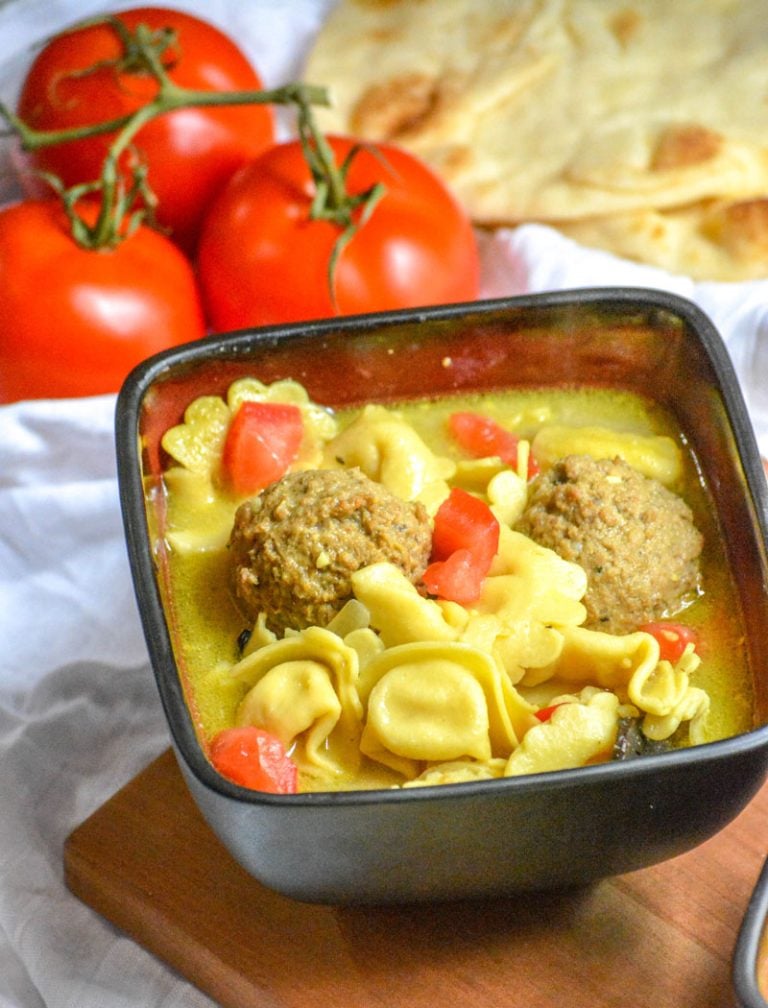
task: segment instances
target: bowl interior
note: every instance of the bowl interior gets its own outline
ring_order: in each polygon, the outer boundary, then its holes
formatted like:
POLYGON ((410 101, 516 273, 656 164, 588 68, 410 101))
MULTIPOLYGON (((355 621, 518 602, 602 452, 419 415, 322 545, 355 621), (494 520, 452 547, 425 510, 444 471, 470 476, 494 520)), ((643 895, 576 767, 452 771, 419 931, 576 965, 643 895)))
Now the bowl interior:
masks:
MULTIPOLYGON (((706 317, 689 302, 658 291, 595 289, 352 318, 238 333, 207 340, 156 356, 131 374, 121 393, 117 410, 118 464, 129 551, 149 647, 175 743, 194 772, 212 784, 214 776, 198 747, 186 707, 174 653, 172 621, 167 618, 167 569, 163 551, 149 546, 144 489, 158 484, 166 461, 160 442, 163 432, 181 421, 186 406, 200 394, 222 395, 234 379, 251 374, 266 383, 288 377, 302 383, 315 401, 333 407, 529 387, 608 387, 636 392, 664 406, 675 418, 690 444, 716 508, 729 560, 736 573, 750 666, 755 672, 755 727, 768 722, 768 617, 766 613, 766 486, 751 426, 724 344, 706 317)), ((151 525, 163 529, 163 494, 150 495, 151 525)))

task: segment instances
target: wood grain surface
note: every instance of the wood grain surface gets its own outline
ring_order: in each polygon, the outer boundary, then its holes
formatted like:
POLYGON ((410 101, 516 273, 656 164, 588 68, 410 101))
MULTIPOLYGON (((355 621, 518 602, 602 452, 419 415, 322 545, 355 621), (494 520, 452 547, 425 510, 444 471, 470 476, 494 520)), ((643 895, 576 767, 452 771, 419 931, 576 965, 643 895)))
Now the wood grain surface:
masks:
POLYGON ((630 1008, 727 1008, 734 1005, 730 962, 739 926, 768 848, 768 785, 729 827, 693 851, 665 863, 578 890, 482 901, 387 908, 343 908, 299 903, 269 891, 238 866, 207 827, 187 791, 170 750, 156 760, 69 836, 64 854, 67 885, 82 900, 227 1008, 374 1008, 437 1008, 459 1005, 463 1008, 630 1008))

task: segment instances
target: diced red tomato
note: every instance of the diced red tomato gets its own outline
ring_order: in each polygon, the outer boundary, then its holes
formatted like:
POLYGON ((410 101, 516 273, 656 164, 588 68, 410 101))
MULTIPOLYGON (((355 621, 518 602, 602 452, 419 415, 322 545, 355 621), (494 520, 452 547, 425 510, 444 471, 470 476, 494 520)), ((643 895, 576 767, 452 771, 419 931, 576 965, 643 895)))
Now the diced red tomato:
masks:
POLYGON ((563 704, 561 703, 557 703, 542 708, 535 712, 535 716, 540 722, 544 723, 550 720, 555 710, 563 704))
POLYGON ((229 484, 236 494, 243 495, 256 493, 285 474, 298 455, 303 435, 302 415, 298 406, 292 404, 246 401, 240 405, 231 422, 223 448, 222 465, 229 484))
POLYGON ((695 630, 687 625, 662 621, 649 623, 638 628, 642 631, 650 634, 659 642, 660 658, 674 663, 679 660, 689 643, 694 645, 695 650, 698 646, 698 637, 695 630))
POLYGON ((436 514, 432 542, 432 560, 444 560, 457 550, 464 549, 469 551, 477 561, 489 563, 497 551, 499 539, 499 524, 486 502, 462 489, 454 487, 449 496, 440 506, 436 514))
POLYGON ((275 736, 253 725, 222 730, 216 735, 210 744, 210 759, 217 771, 232 781, 248 788, 270 793, 297 793, 298 771, 296 765, 287 754, 283 745, 275 736))
POLYGON ((499 543, 499 523, 485 502, 460 488, 453 488, 436 513, 433 533, 431 562, 423 576, 423 582, 430 594, 462 604, 469 604, 477 600, 499 543))
POLYGON ((480 595, 487 569, 479 565, 468 549, 460 549, 453 553, 445 560, 432 562, 424 572, 422 579, 429 593, 443 599, 452 601, 465 605, 475 602, 480 595))
MULTIPOLYGON (((505 429, 492 418, 472 412, 459 411, 450 415, 448 423, 450 432, 461 447, 476 458, 499 457, 506 464, 513 468, 517 468, 519 438, 505 429)), ((528 460, 528 469, 527 473, 529 480, 540 471, 531 453, 528 460)))

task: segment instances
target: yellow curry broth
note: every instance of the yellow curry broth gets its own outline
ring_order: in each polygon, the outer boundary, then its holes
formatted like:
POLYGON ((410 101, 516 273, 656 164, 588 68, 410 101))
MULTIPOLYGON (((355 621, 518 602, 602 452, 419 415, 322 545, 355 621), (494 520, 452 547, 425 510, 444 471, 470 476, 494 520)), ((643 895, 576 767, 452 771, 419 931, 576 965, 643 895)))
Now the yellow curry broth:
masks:
MULTIPOLYGON (((228 671, 239 658, 238 637, 248 627, 232 601, 228 585, 229 572, 226 539, 237 504, 222 487, 173 467, 166 475, 169 582, 167 593, 175 627, 174 644, 194 722, 203 742, 234 723, 235 713, 248 688, 229 678, 228 671)), ((673 487, 689 503, 705 542, 702 558, 702 594, 678 618, 699 630, 701 662, 693 677, 696 686, 708 692, 712 704, 702 732, 705 741, 726 737, 752 728, 752 691, 738 607, 717 528, 716 517, 689 453, 683 450, 684 465, 680 485, 673 487)), ((665 435, 683 443, 671 419, 656 406, 633 394, 599 389, 504 392, 499 394, 397 404, 396 408, 436 454, 466 460, 467 456, 453 443, 445 425, 451 411, 470 410, 490 416, 523 438, 531 439, 542 426, 601 427, 642 436, 665 435)), ((300 762, 301 790, 383 787, 403 783, 401 774, 365 756, 354 774, 328 776, 300 762)), ((546 706, 553 697, 573 692, 573 684, 551 679, 535 687, 518 686, 521 696, 536 706, 546 706)), ((359 412, 351 409, 337 416, 339 430, 344 429, 359 412)))

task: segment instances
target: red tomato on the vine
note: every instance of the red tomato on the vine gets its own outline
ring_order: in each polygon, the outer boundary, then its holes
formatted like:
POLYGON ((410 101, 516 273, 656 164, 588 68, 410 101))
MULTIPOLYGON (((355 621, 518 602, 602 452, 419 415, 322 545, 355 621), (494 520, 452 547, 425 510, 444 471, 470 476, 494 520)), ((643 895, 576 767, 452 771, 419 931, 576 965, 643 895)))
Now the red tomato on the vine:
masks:
MULTIPOLYGON (((375 149, 361 148, 354 156, 346 180, 348 193, 356 196, 380 181, 387 191, 338 256, 334 279, 335 304, 328 281, 329 262, 342 229, 335 222, 308 219, 316 188, 298 139, 276 145, 236 173, 210 207, 201 232, 198 254, 199 276, 209 320, 217 331, 259 325, 476 299, 479 285, 479 260, 475 236, 466 213, 438 177, 418 159, 395 146, 377 145, 375 149)), ((350 137, 328 137, 338 166, 356 143, 350 137)))
MULTIPOLYGON (((204 208, 235 170, 274 141, 274 119, 269 105, 246 106, 183 108, 159 116, 140 129, 134 144, 148 168, 148 182, 158 199, 157 220, 187 252, 193 249, 204 208)), ((157 85, 150 75, 116 70, 108 64, 120 56, 121 46, 114 29, 108 24, 74 29, 57 36, 41 50, 25 77, 18 104, 18 116, 37 130, 55 130, 99 123, 131 113, 155 96, 157 85)), ((261 78, 235 43, 211 24, 180 11, 145 6, 114 14, 129 30, 141 23, 156 31, 168 27, 175 30, 178 42, 164 53, 163 62, 171 79, 180 86, 210 91, 262 90, 261 78)), ((41 149, 28 157, 34 167, 56 174, 67 186, 98 179, 111 136, 106 134, 41 149)))
POLYGON ((142 225, 116 248, 92 251, 79 248, 71 237, 67 216, 57 200, 36 201, 30 199, 0 210, 0 403, 29 398, 83 396, 117 391, 129 370, 150 355, 177 344, 202 337, 205 331, 200 300, 192 268, 184 255, 169 239, 142 225))

